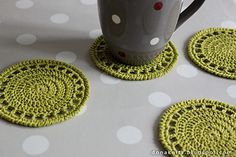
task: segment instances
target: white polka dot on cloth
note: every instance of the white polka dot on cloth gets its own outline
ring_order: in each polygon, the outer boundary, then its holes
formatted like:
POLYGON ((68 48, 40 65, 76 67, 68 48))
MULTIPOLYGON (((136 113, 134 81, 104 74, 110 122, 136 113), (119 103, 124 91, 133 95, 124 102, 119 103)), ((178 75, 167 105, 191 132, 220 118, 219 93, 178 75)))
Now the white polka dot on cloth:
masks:
POLYGON ((125 144, 130 144, 128 145, 135 144, 139 143, 142 139, 142 133, 138 128, 131 126, 125 126, 121 128, 117 131, 117 137, 119 141, 125 144))
POLYGON ((56 56, 56 60, 61 61, 67 63, 72 63, 76 61, 77 57, 77 56, 74 52, 68 51, 61 51, 63 52, 59 52, 56 56))
POLYGON ((20 0, 16 1, 16 4, 15 4, 17 8, 22 9, 26 9, 31 8, 34 4, 34 2, 30 0, 20 0))
POLYGON ((80 0, 81 3, 85 5, 93 5, 97 4, 97 0, 80 0))
POLYGON ((236 22, 234 21, 225 21, 221 23, 221 26, 227 28, 236 28, 236 22))
POLYGON ((35 136, 31 136, 25 139, 22 145, 23 151, 28 154, 31 155, 38 155, 43 153, 46 152, 49 147, 50 144, 49 143, 48 139, 46 137, 37 135, 33 135, 35 136))
POLYGON ((236 85, 232 85, 228 87, 227 90, 228 95, 233 98, 236 99, 236 85))
POLYGON ((114 14, 113 16, 112 14, 112 21, 116 24, 120 24, 121 22, 121 20, 119 16, 114 14))
POLYGON ((87 106, 83 106, 80 111, 78 115, 79 115, 79 116, 84 114, 87 110, 87 106))
POLYGON ((97 29, 93 30, 89 32, 89 36, 91 39, 95 39, 100 36, 102 35, 102 30, 100 29, 97 29))
POLYGON ((165 93, 161 92, 155 92, 151 94, 150 94, 148 98, 149 103, 154 106, 157 107, 166 107, 170 105, 171 101, 171 100, 170 96, 165 93))
POLYGON ((121 80, 110 76, 109 75, 101 74, 100 77, 101 81, 105 84, 112 85, 117 84, 121 82, 121 80))
POLYGON ((194 67, 192 65, 184 64, 177 67, 177 73, 181 76, 185 78, 192 78, 196 76, 197 76, 198 72, 198 70, 194 67))
POLYGON ((51 22, 57 24, 61 24, 65 23, 69 21, 69 16, 63 13, 59 13, 52 15, 50 18, 51 22))
POLYGON ((37 38, 35 35, 31 34, 23 34, 19 35, 16 39, 17 43, 23 45, 30 45, 36 42, 37 38))
POLYGON ((150 41, 150 45, 155 46, 153 45, 157 45, 160 41, 161 40, 157 37, 155 38, 154 38, 150 41))

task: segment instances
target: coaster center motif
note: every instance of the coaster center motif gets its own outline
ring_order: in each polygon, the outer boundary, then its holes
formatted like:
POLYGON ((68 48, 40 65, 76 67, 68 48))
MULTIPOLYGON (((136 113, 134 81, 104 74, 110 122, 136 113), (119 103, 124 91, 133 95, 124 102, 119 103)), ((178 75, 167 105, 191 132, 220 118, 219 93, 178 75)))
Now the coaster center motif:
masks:
POLYGON ((27 126, 38 127, 50 125, 61 122, 72 117, 77 113, 79 113, 81 109, 84 105, 88 97, 89 91, 89 86, 88 81, 82 72, 70 65, 62 62, 50 60, 28 60, 30 61, 25 61, 12 66, 4 71, 1 75, 0 86, 0 117, 14 123, 27 126))

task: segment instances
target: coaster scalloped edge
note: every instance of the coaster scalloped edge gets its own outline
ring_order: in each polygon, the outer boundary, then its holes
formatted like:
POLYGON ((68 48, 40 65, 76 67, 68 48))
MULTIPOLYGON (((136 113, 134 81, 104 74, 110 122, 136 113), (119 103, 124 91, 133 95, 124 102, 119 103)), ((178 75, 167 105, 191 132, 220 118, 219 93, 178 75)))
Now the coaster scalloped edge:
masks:
POLYGON ((90 51, 90 55, 92 59, 92 60, 99 69, 108 74, 117 78, 127 80, 134 81, 149 80, 157 78, 162 76, 169 72, 175 65, 178 59, 178 55, 177 50, 173 43, 169 42, 164 50, 168 50, 168 52, 163 52, 159 55, 152 61, 148 64, 143 65, 139 66, 134 66, 121 63, 116 60, 111 54, 108 49, 104 39, 102 35, 96 39, 96 40, 92 45, 89 51, 90 51), (103 53, 104 53, 102 57, 103 61, 97 56, 98 52, 103 53), (102 50, 97 50, 100 45, 102 50))
POLYGON ((88 80, 81 71, 73 66, 63 62, 53 60, 37 59, 32 60, 26 60, 13 65, 3 71, 0 75, 0 117, 10 122, 21 125, 31 127, 42 127, 62 122, 73 117, 80 112, 88 98, 90 89, 88 80), (11 91, 10 89, 18 89, 21 87, 27 87, 28 91, 22 88, 21 92, 11 91), (30 100, 31 97, 43 102, 41 102, 30 100), (50 102, 58 102, 54 104, 50 107, 50 102), (26 75, 20 76, 23 74, 32 74, 31 77, 26 75), (15 80, 14 84, 11 82, 13 78, 15 80), (49 77, 44 79, 44 75, 49 77), (59 96, 65 96, 66 98, 62 98, 59 96), (26 104, 30 104, 24 106, 21 104, 26 104), (41 71, 40 75, 36 74, 41 71), (69 87, 73 87, 69 91, 69 87), (9 97, 15 98, 14 100, 9 97))
MULTIPOLYGON (((210 59, 206 57, 203 50, 201 50, 201 46, 204 41, 212 36, 215 36, 220 35, 225 34, 223 35, 233 36, 232 38, 236 40, 236 31, 235 29, 225 28, 208 28, 200 31, 193 35, 190 40, 187 47, 188 53, 189 58, 198 66, 205 71, 212 74, 225 78, 232 79, 236 79, 236 51, 234 46, 234 51, 235 51, 233 55, 224 57, 225 55, 226 54, 217 55, 222 58, 222 63, 225 62, 224 64, 228 64, 225 60, 228 58, 232 63, 228 63, 232 65, 229 66, 231 67, 226 67, 222 65, 217 65, 219 64, 219 60, 215 61, 211 61, 212 57, 212 55, 210 59), (196 49, 195 46, 200 46, 196 49)), ((227 42, 226 44, 233 46, 232 43, 227 42)), ((216 57, 212 58, 215 59, 216 57)), ((230 40, 228 39, 227 39, 225 40, 230 40)), ((236 45, 235 42, 234 45, 236 45)))
MULTIPOLYGON (((171 106, 162 114, 159 126, 159 135, 160 141, 165 150, 169 152, 174 157, 186 157, 189 152, 192 151, 191 153, 198 151, 208 151, 210 152, 210 149, 213 149, 211 142, 219 141, 223 139, 224 141, 221 143, 225 142, 228 143, 225 150, 230 152, 236 155, 236 150, 231 146, 233 141, 235 145, 236 140, 229 137, 235 137, 236 133, 232 129, 236 130, 236 121, 231 120, 236 118, 236 107, 219 101, 208 99, 196 99, 194 100, 182 101, 171 106), (201 118, 199 113, 202 109, 205 115, 201 118), (225 129, 231 130, 230 134, 226 134, 225 129), (209 121, 215 121, 215 124, 213 123, 209 126, 206 125, 210 123, 209 121), (204 136, 203 138, 198 133, 200 132, 203 131, 204 136), (222 132, 226 137, 218 136, 222 132), (194 128, 185 128, 181 125, 188 127, 192 126, 194 128), (226 125, 228 126, 223 125, 227 121, 223 121, 228 118, 226 125), (227 137, 231 139, 230 141, 226 141, 227 137), (189 112, 193 110, 198 113, 189 112), (199 139, 194 139, 196 135, 199 139), (207 141, 204 142, 204 137, 206 138, 207 141), (187 146, 189 150, 184 150, 187 146), (198 128, 204 125, 204 128, 198 128), (192 129, 199 132, 193 132, 192 129), (210 110, 214 110, 214 112, 210 112, 210 110), (229 150, 233 148, 233 152, 229 150), (225 119, 222 120, 222 115, 225 119), (194 150, 190 150, 189 146, 190 147, 194 150), (185 124, 186 121, 190 123, 185 124), (220 115, 221 117, 215 118, 220 115), (178 129, 175 128, 179 125, 178 129), (200 119, 200 122, 196 121, 200 119), (235 125, 231 125, 232 122, 235 125), (187 142, 191 141, 190 144, 187 142), (219 129, 219 124, 221 124, 219 129), (218 133, 217 129, 220 131, 218 133), (178 154, 180 152, 183 154, 178 154), (182 141, 178 140, 182 139, 182 141), (202 139, 202 141, 198 141, 202 139), (201 148, 205 148, 204 150, 201 148), (198 117, 198 119, 195 118, 198 117)), ((189 154, 193 157, 197 157, 199 155, 189 154)), ((217 157, 223 156, 222 154, 220 155, 216 155, 217 157)), ((211 150, 214 151, 221 151, 219 150, 211 150)), ((221 145, 222 147, 225 145, 221 145)))

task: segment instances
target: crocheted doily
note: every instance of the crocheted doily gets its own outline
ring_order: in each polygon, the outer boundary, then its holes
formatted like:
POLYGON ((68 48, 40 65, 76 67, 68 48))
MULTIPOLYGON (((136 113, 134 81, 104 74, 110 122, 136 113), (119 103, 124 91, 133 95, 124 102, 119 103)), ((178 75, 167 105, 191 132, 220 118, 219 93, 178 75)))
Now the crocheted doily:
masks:
POLYGON ((5 70, 0 76, 0 117, 10 122, 26 126, 35 127, 40 127, 54 124, 65 120, 72 117, 80 111, 89 95, 89 83, 83 73, 74 67, 62 62, 50 60, 29 60, 17 64, 5 70))
POLYGON ((174 157, 191 157, 204 156, 208 157, 212 156, 217 157, 227 156, 231 157, 236 156, 236 107, 220 102, 212 100, 203 99, 201 100, 192 100, 178 103, 169 108, 163 115, 161 119, 160 126, 160 139, 162 144, 166 150, 170 154, 174 157))
POLYGON ((114 58, 108 48, 103 37, 104 36, 102 36, 98 38, 92 46, 90 50, 90 54, 93 61, 99 69, 100 69, 106 73, 115 77, 126 80, 148 80, 163 76, 171 70, 177 61, 178 59, 178 55, 177 50, 172 42, 169 42, 165 48, 160 55, 159 55, 152 61, 148 64, 139 66, 134 66, 121 63, 114 58))
POLYGON ((231 79, 236 79, 236 30, 234 29, 220 28, 209 28, 211 29, 206 29, 201 31, 194 35, 192 39, 190 41, 188 47, 188 53, 191 59, 199 66, 206 71, 221 77, 223 77, 231 79))

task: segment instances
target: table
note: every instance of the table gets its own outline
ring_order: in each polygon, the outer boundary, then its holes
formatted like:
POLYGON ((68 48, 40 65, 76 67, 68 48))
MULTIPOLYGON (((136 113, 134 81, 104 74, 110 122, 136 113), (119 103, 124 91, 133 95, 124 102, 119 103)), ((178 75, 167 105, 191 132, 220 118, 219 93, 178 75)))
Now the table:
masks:
MULTIPOLYGON (((36 155, 39 157, 43 156, 50 157, 73 157, 77 156, 89 157, 93 156, 104 157, 112 156, 117 157, 121 156, 126 157, 134 156, 137 157, 162 156, 154 153, 162 149, 155 136, 161 113, 168 107, 173 104, 184 100, 193 99, 208 98, 217 100, 232 104, 236 104, 236 81, 220 78, 207 73, 196 67, 187 57, 186 46, 188 41, 192 35, 202 29, 210 27, 225 27, 236 28, 236 0, 207 0, 202 8, 188 21, 175 32, 171 39, 175 44, 179 52, 179 59, 178 63, 172 71, 163 77, 148 81, 133 82, 116 79, 109 76, 98 70, 89 58, 88 51, 89 47, 101 33, 98 17, 97 10, 96 0, 0 0, 0 70, 20 61, 27 59, 40 58, 61 60, 80 68, 87 76, 91 85, 91 91, 87 106, 79 116, 62 123, 47 127, 41 128, 32 128, 22 127, 0 120, 0 151, 1 157, 9 157, 13 156, 24 157, 36 155)), ((186 1, 183 6, 185 7, 192 1, 186 1)))

